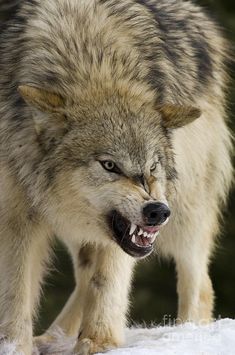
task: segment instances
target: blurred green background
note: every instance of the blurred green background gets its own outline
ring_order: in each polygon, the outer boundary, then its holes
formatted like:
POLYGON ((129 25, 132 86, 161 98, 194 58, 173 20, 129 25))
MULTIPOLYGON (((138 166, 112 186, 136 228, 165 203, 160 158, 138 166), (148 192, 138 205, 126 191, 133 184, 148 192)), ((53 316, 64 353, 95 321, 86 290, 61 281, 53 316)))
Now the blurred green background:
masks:
MULTIPOLYGON (((165 314, 172 319, 176 316, 177 305, 176 286, 176 280, 173 262, 160 260, 156 257, 151 256, 148 260, 140 261, 136 271, 131 296, 132 305, 129 318, 130 322, 150 324, 154 322, 158 324, 162 322, 165 314)), ((211 274, 216 296, 215 318, 228 317, 235 318, 235 209, 235 192, 233 192, 230 197, 228 210, 225 214, 226 223, 224 225, 223 233, 215 256, 211 265, 211 274)), ((45 330, 59 312, 72 290, 74 285, 72 265, 69 257, 63 247, 58 243, 55 248, 55 259, 53 269, 51 275, 47 278, 44 290, 44 296, 41 303, 41 309, 40 314, 36 328, 38 332, 45 330)), ((205 9, 214 16, 223 27, 226 35, 231 40, 231 46, 235 38, 235 0, 197 0, 205 9)), ((235 108, 235 92, 234 83, 235 63, 231 71, 232 80, 230 90, 229 102, 230 120, 231 128, 235 130, 234 116, 235 108)), ((4 22, 14 9, 14 4, 18 1, 0 0, 0 19, 4 22)))

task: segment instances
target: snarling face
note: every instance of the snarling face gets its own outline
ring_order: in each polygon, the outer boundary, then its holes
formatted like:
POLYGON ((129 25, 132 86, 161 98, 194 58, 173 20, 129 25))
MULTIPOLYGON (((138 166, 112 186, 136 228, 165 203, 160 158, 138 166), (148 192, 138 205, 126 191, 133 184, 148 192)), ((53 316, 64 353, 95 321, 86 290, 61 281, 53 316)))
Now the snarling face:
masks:
POLYGON ((80 190, 101 217, 109 235, 128 253, 133 256, 144 256, 150 254, 153 248, 153 244, 162 227, 166 224, 170 215, 167 198, 167 188, 168 180, 175 177, 174 172, 171 148, 168 145, 168 139, 161 128, 157 127, 156 120, 151 122, 149 116, 147 123, 144 116, 136 118, 132 117, 126 122, 107 115, 102 124, 86 126, 92 141, 87 145, 86 152, 90 152, 90 156, 86 158, 86 165, 78 170, 78 180, 82 170, 84 175, 82 179, 83 185, 80 190))
MULTIPOLYGON (((122 98, 110 98, 97 103, 87 105, 80 103, 67 110, 60 127, 55 128, 54 123, 39 131, 39 139, 45 147, 46 160, 54 177, 52 190, 63 209, 75 214, 77 209, 77 220, 81 214, 86 215, 86 220, 92 223, 96 221, 104 236, 116 242, 126 252, 135 257, 142 257, 151 253, 155 239, 170 217, 170 209, 168 199, 170 189, 176 177, 171 139, 168 128, 162 124, 162 112, 136 105, 129 106, 122 98), (53 135, 57 135, 57 143, 51 139, 53 135)), ((53 101, 58 106, 57 97, 52 97, 53 101)))

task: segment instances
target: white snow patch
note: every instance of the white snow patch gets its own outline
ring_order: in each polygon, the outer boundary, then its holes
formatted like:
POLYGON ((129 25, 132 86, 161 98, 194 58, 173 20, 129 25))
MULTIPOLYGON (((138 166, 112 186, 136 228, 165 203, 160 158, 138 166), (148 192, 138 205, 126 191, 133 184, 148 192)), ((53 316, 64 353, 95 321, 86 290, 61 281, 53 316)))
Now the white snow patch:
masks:
POLYGON ((191 323, 187 323, 182 325, 171 327, 168 326, 149 329, 128 329, 126 335, 126 345, 121 349, 109 351, 107 354, 112 355, 180 355, 235 355, 235 320, 227 319, 223 319, 210 324, 198 326, 191 323))
MULTIPOLYGON (((149 329, 145 328, 135 328, 126 330, 126 342, 124 346, 118 349, 112 350, 106 353, 106 355, 194 355, 235 355, 235 320, 229 319, 223 319, 207 325, 196 325, 191 323, 187 323, 183 325, 158 327, 149 329)), ((73 354, 72 349, 75 340, 65 338, 60 331, 57 334, 58 340, 56 344, 47 346, 43 349, 47 354, 66 355, 73 354)), ((0 355, 21 355, 15 351, 15 346, 4 341, 0 346, 0 355)), ((38 355, 37 348, 33 355, 38 355)))

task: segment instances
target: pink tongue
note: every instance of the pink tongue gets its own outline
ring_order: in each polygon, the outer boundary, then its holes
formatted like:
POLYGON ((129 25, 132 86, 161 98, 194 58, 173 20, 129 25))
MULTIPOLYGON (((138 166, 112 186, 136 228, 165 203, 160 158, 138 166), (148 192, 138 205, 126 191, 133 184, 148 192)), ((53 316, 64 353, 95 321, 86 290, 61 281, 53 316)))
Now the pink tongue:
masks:
POLYGON ((153 227, 149 226, 146 226, 142 228, 144 232, 153 233, 157 233, 155 232, 159 231, 160 227, 158 226, 151 226, 153 227))
POLYGON ((149 238, 145 238, 141 236, 137 236, 136 239, 138 245, 145 246, 149 246, 150 244, 149 240, 147 239, 149 238))
POLYGON ((144 245, 145 246, 149 246, 150 244, 150 242, 148 238, 143 238, 142 236, 142 241, 144 245))

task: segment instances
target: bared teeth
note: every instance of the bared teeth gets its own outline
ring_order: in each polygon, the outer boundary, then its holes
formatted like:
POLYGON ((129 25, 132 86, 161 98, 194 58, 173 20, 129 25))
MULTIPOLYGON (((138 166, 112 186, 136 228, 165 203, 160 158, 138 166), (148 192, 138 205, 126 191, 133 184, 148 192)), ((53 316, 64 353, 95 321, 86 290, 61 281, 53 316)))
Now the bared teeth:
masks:
POLYGON ((156 238, 159 233, 159 231, 152 233, 145 231, 141 228, 133 223, 131 223, 129 234, 131 236, 131 240, 133 244, 135 244, 139 246, 145 246, 153 244, 155 242, 156 238))
POLYGON ((134 223, 131 223, 131 225, 129 235, 132 235, 135 231, 137 227, 134 223))
POLYGON ((136 244, 136 237, 137 236, 133 235, 131 240, 132 242, 132 243, 136 244))

